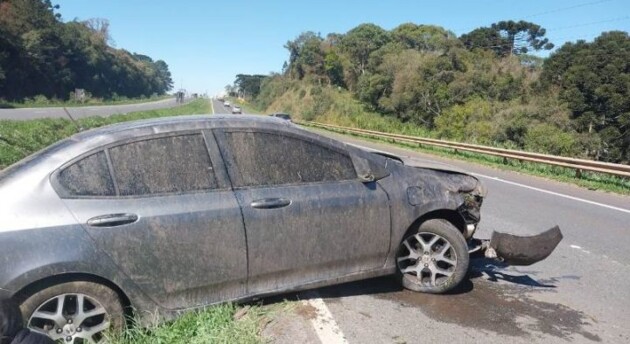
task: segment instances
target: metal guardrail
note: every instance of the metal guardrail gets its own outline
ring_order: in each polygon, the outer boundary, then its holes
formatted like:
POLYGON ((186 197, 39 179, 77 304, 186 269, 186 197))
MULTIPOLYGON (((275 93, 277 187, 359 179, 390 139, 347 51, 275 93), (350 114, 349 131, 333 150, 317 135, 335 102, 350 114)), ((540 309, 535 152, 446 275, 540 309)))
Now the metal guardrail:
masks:
POLYGON ((376 131, 325 124, 314 122, 303 122, 299 121, 298 124, 327 129, 340 132, 352 133, 375 138, 384 139, 388 139, 394 142, 402 142, 428 145, 496 156, 502 157, 505 159, 516 159, 520 161, 532 162, 568 168, 575 169, 578 177, 585 171, 609 174, 621 177, 630 178, 630 165, 617 164, 588 160, 521 151, 448 141, 388 133, 376 131))

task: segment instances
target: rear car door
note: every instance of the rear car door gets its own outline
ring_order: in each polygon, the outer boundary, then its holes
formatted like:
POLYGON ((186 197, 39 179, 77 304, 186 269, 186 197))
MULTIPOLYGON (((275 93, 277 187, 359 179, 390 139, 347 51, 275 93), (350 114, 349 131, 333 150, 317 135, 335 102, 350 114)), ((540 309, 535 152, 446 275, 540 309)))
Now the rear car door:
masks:
POLYGON ((247 235, 249 272, 248 291, 252 294, 279 291, 308 283, 329 280, 340 277, 381 268, 385 261, 390 239, 390 214, 387 195, 375 182, 363 183, 358 179, 351 157, 341 148, 293 133, 273 130, 232 129, 217 130, 216 136, 222 151, 238 201, 242 209, 247 235))
POLYGON ((230 187, 213 134, 196 131, 166 135, 152 136, 114 144, 69 163, 53 176, 54 183, 68 207, 101 249, 108 254, 124 274, 134 282, 161 306, 170 309, 193 307, 244 296, 246 289, 247 266, 245 234, 240 208, 230 187))

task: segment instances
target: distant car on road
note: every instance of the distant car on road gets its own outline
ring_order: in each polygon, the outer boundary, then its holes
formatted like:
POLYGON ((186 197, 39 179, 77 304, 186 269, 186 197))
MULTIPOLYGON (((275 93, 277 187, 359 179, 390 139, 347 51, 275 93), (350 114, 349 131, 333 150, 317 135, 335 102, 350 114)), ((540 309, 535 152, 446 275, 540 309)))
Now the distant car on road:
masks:
POLYGON ((233 106, 232 109, 232 114, 241 114, 242 112, 242 111, 241 107, 237 106, 233 106))
POLYGON ((268 116, 270 116, 280 118, 286 120, 291 121, 291 116, 289 114, 285 113, 273 113, 268 116))
POLYGON ((509 237, 498 232, 486 247, 472 238, 478 223, 485 190, 478 178, 448 166, 363 150, 266 116, 195 115, 127 122, 82 132, 42 150, 0 172, 0 296, 19 302, 28 327, 63 342, 100 342, 108 328, 122 328, 125 323, 125 309, 134 310, 139 317, 175 316, 183 311, 222 302, 393 274, 404 287, 415 291, 441 293, 452 289, 465 278, 469 265, 469 251, 486 249, 494 257, 505 258, 505 247, 518 251, 512 256, 527 264, 545 258, 558 243, 548 238, 509 237), (527 250, 536 250, 538 255, 531 260, 527 250))
POLYGON ((232 104, 228 101, 224 101, 223 106, 226 107, 230 107, 231 105, 232 104))

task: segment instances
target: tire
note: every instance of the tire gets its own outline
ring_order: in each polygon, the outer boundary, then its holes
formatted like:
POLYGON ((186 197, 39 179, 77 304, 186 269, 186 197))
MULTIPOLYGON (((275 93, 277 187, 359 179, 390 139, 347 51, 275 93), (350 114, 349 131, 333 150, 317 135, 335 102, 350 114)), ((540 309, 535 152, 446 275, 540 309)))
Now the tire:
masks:
POLYGON ((78 281, 53 285, 31 295, 22 302, 20 307, 24 320, 30 329, 47 335, 55 340, 67 340, 71 336, 73 342, 80 337, 85 342, 102 342, 104 338, 104 332, 110 329, 118 330, 123 329, 125 322, 124 310, 120 298, 116 292, 106 286, 92 282, 78 281), (83 305, 80 311, 78 305, 83 305), (59 307, 61 302, 61 311, 59 307))
POLYGON ((397 269, 396 278, 404 288, 418 292, 437 294, 448 292, 460 284, 467 275, 469 263, 468 247, 462 234, 448 221, 440 219, 433 219, 425 222, 416 230, 409 231, 401 243, 396 258, 397 269))

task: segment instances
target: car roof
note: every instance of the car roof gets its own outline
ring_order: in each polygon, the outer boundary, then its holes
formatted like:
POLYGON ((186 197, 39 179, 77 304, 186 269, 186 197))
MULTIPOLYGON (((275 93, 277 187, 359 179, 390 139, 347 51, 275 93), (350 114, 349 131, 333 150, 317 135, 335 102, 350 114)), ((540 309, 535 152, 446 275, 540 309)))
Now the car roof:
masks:
POLYGON ((260 115, 241 115, 226 114, 222 115, 189 115, 157 118, 123 122, 93 129, 78 133, 66 139, 60 141, 37 152, 0 172, 0 181, 11 175, 17 175, 21 171, 31 170, 35 173, 47 174, 76 158, 89 154, 108 145, 121 141, 159 134, 166 134, 178 132, 206 130, 218 128, 280 130, 315 139, 336 146, 345 144, 303 129, 288 121, 275 117, 260 115))
POLYGON ((234 125, 255 127, 271 125, 281 125, 285 123, 267 116, 257 115, 243 115, 237 116, 224 114, 216 115, 207 114, 205 115, 190 115, 166 117, 138 120, 118 123, 78 133, 70 138, 75 141, 82 141, 87 140, 93 137, 141 129, 163 127, 178 127, 183 130, 183 127, 190 127, 190 129, 194 129, 202 127, 210 128, 217 127, 229 127, 234 125))

